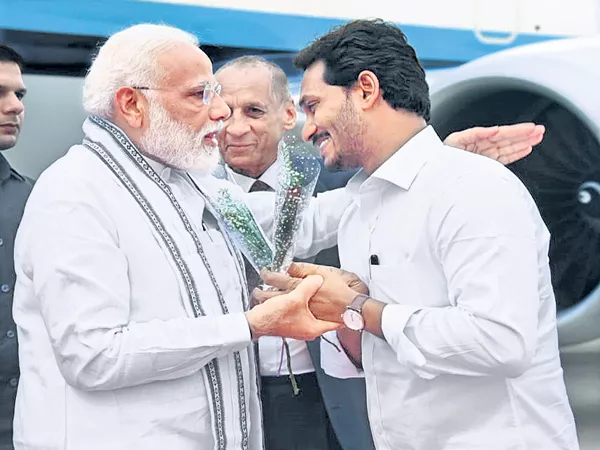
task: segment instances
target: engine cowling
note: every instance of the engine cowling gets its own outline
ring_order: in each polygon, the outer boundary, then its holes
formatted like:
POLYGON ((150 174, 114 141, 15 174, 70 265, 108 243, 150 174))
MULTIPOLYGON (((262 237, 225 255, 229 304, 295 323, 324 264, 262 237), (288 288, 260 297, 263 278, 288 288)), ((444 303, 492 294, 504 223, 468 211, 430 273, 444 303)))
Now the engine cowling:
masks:
POLYGON ((578 38, 534 44, 492 54, 441 74, 430 82, 432 102, 432 123, 442 138, 453 132, 473 126, 487 126, 528 121, 544 124, 547 129, 544 140, 528 157, 508 166, 530 190, 551 233, 550 262, 557 303, 559 339, 561 345, 573 345, 600 338, 600 92, 596 86, 600 83, 600 38, 578 38))

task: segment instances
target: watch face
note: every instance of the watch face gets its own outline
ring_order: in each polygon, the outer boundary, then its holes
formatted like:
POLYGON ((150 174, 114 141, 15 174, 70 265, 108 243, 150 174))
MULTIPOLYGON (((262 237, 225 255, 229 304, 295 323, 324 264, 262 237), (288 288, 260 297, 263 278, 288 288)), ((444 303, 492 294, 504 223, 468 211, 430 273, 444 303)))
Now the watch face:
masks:
POLYGON ((347 328, 356 331, 361 331, 364 327, 364 321, 362 315, 356 311, 351 309, 347 309, 342 316, 343 321, 347 328))

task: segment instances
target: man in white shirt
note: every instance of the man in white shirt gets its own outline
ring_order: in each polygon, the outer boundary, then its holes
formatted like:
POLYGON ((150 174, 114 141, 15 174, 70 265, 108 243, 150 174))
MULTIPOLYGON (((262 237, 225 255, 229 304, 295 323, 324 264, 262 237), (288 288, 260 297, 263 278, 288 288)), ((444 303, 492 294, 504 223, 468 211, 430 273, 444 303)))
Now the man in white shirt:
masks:
MULTIPOLYGON (((326 280, 309 304, 316 317, 342 323, 348 328, 330 334, 331 341, 338 338, 345 351, 341 352, 322 340, 322 360, 325 371, 339 377, 361 376, 355 365, 364 368, 371 428, 377 450, 568 450, 578 449, 575 425, 565 388, 558 350, 555 303, 548 261, 549 234, 529 193, 512 173, 495 161, 445 146, 429 125, 430 100, 424 72, 402 32, 394 24, 359 19, 329 33, 299 53, 294 62, 304 71, 300 103, 307 115, 302 137, 316 144, 329 167, 362 168, 345 189, 353 200, 340 222, 338 245, 342 269, 358 275, 369 295, 357 295, 336 269, 307 265, 292 267, 290 273, 299 278, 310 273, 320 273, 326 280)), ((265 283, 288 290, 298 280, 275 274, 265 274, 265 283)))
MULTIPOLYGON (((282 338, 267 336, 258 340, 262 399, 266 449, 331 450, 342 448, 346 450, 367 450, 374 447, 367 418, 364 380, 360 378, 338 379, 328 376, 320 367, 320 349, 319 340, 307 342, 288 340, 293 372, 302 391, 301 395, 293 396, 287 366, 282 358, 282 338)), ((221 96, 232 112, 219 135, 219 148, 231 178, 246 192, 257 190, 276 190, 278 183, 278 145, 285 133, 293 130, 296 124, 296 106, 290 93, 286 74, 279 66, 259 56, 243 56, 225 63, 214 75, 223 88, 221 96)), ((532 124, 472 129, 454 133, 446 139, 446 143, 499 159, 508 163, 525 156, 542 137, 543 127, 532 124)), ((345 186, 357 170, 330 171, 322 167, 314 192, 319 193, 345 186)), ((316 264, 339 267, 337 246, 320 253, 315 260, 316 264)), ((250 265, 249 285, 255 273, 250 265)))
MULTIPOLYGON (((217 189, 240 189, 208 175, 218 158, 216 134, 231 112, 221 98, 209 58, 198 47, 198 39, 180 30, 158 25, 137 25, 111 36, 100 50, 85 80, 84 105, 90 116, 82 126, 86 137, 40 176, 26 207, 15 244, 16 288, 13 302, 20 347, 21 378, 18 389, 14 426, 15 449, 75 450, 170 449, 259 450, 263 448, 260 407, 252 341, 268 334, 310 340, 339 325, 314 319, 304 300, 319 288, 322 278, 311 278, 298 294, 283 300, 260 305, 250 310, 241 256, 221 227, 210 193, 217 189)), ((336 243, 337 223, 347 202, 342 190, 324 195, 310 204, 298 244, 299 254, 309 256, 336 243)), ((262 193, 247 196, 254 213, 267 232, 272 225, 274 195, 262 193)))

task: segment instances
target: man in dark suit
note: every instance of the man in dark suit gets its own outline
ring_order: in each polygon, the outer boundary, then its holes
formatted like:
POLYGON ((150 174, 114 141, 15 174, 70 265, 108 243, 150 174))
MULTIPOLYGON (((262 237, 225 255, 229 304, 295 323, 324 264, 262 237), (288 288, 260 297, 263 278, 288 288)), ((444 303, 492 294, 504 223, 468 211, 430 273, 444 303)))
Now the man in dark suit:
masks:
MULTIPOLYGON (((0 450, 13 449, 13 420, 15 399, 19 377, 18 351, 15 327, 12 316, 12 304, 15 281, 14 263, 13 256, 15 235, 22 216, 24 206, 33 184, 14 170, 2 154, 0 154, 0 450)), ((23 61, 15 51, 0 43, 0 151, 8 150, 16 145, 24 115, 24 107, 22 101, 26 91, 21 72, 23 61)))
MULTIPOLYGON (((288 340, 294 374, 301 390, 298 396, 293 395, 280 338, 268 337, 259 339, 259 363, 261 378, 264 426, 267 450, 365 450, 374 449, 366 411, 365 386, 363 379, 336 379, 325 374, 320 366, 320 339, 310 342, 288 340)), ((222 97, 232 111, 219 138, 219 146, 230 177, 246 192, 258 190, 276 190, 279 162, 277 158, 278 144, 286 132, 291 132, 296 124, 296 107, 290 94, 286 75, 280 67, 260 57, 246 56, 227 62, 216 73, 217 80, 222 84, 222 97)), ((536 132, 533 123, 524 126, 476 129, 455 133, 447 138, 447 143, 500 159, 506 164, 531 152, 531 138, 536 132)), ((323 166, 315 190, 315 194, 344 187, 355 171, 332 172, 323 166)), ((337 247, 321 252, 314 261, 318 264, 339 267, 337 247)), ((250 268, 247 273, 250 286, 259 284, 257 274, 250 268)))

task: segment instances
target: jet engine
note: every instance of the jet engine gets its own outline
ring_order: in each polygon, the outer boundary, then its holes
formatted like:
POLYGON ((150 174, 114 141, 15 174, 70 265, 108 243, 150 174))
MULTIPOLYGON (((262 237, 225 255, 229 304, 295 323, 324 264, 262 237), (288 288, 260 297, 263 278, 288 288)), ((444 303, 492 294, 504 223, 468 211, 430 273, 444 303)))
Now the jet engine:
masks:
POLYGON ((443 139, 452 132, 470 127, 533 121, 546 126, 546 137, 529 156, 508 166, 522 181, 532 194, 551 233, 550 262, 557 304, 559 337, 561 346, 583 343, 600 338, 600 52, 600 38, 576 38, 539 43, 498 52, 447 71, 431 81, 432 109, 432 124, 443 139))

